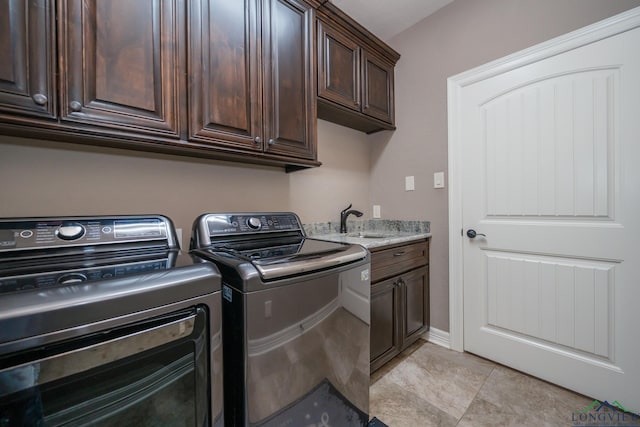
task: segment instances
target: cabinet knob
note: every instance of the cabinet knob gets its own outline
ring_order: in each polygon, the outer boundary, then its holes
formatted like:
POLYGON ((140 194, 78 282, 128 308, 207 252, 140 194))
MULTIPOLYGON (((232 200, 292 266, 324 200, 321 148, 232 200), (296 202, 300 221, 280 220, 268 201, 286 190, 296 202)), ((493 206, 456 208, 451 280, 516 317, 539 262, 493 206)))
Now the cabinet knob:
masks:
POLYGON ((273 139, 269 139, 268 143, 269 145, 273 145, 275 144, 275 140, 273 139))
POLYGON ((354 105, 356 106, 360 106, 360 102, 358 101, 354 101, 354 105))
POLYGON ((71 110, 75 112, 77 112, 81 111, 82 107, 82 104, 78 101, 72 101, 69 105, 71 110))
POLYGON ((254 138, 254 142, 257 144, 261 144, 262 142, 262 138, 258 136, 257 136, 254 138))
POLYGON ((46 96, 43 94, 37 93, 39 94, 34 94, 32 98, 37 105, 43 106, 47 104, 48 100, 47 96, 46 96))

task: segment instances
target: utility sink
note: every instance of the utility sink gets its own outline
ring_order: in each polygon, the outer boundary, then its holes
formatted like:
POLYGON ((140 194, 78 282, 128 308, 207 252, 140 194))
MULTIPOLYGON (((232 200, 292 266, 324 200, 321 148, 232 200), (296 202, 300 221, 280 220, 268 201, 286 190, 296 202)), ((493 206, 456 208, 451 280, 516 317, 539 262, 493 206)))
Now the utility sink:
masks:
POLYGON ((392 236, 393 235, 389 234, 370 232, 359 232, 357 233, 351 233, 347 234, 347 236, 352 237, 362 238, 373 239, 380 239, 387 238, 392 236))

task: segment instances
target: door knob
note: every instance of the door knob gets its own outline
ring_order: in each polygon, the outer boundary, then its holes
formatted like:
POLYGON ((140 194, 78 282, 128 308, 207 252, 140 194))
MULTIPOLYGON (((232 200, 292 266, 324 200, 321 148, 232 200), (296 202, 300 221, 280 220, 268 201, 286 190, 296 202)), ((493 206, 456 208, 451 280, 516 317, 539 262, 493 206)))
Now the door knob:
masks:
POLYGON ((466 233, 467 237, 471 238, 472 239, 476 237, 477 236, 481 236, 486 237, 486 235, 481 233, 477 233, 475 230, 471 229, 468 229, 466 233))

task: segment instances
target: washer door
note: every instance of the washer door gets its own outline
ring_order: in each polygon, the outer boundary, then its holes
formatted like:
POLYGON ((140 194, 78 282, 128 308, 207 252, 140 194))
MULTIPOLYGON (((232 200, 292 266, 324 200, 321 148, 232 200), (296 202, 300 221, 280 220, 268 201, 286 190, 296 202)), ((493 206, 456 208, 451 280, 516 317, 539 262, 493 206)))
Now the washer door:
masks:
POLYGON ((205 308, 196 307, 111 330, 100 332, 69 341, 5 356, 0 362, 0 425, 84 425, 103 426, 134 425, 141 426, 174 425, 207 425, 210 419, 209 398, 209 341, 207 331, 207 313, 205 308))

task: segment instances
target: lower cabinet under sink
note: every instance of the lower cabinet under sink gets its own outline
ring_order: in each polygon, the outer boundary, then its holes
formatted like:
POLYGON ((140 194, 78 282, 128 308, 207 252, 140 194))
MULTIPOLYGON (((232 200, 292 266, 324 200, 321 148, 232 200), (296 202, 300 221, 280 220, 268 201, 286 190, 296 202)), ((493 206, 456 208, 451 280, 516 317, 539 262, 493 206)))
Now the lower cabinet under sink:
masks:
POLYGON ((371 248, 371 344, 370 371, 374 372, 422 336, 429 329, 429 238, 402 244, 371 248))

